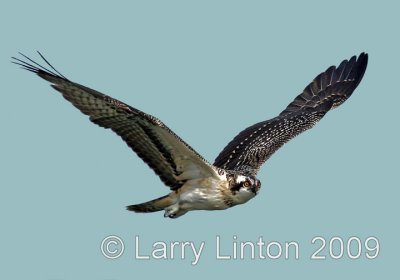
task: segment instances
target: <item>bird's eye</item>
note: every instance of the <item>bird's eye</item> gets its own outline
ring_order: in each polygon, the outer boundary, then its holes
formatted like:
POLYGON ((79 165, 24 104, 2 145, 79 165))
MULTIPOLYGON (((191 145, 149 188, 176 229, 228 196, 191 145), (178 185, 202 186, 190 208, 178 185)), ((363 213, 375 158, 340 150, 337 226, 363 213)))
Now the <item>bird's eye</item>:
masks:
POLYGON ((251 185, 249 181, 245 181, 243 184, 243 186, 247 188, 247 187, 251 187, 249 186, 251 185))

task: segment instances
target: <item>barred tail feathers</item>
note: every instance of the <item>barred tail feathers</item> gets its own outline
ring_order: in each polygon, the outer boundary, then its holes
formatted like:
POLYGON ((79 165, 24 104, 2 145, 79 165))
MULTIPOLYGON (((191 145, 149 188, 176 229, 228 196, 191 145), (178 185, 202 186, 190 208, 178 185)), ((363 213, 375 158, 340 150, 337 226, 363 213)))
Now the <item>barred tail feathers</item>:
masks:
POLYGON ((163 210, 167 207, 170 206, 175 203, 175 200, 169 195, 167 195, 144 203, 133 205, 131 205, 126 207, 127 210, 132 211, 139 213, 147 213, 159 211, 163 210))

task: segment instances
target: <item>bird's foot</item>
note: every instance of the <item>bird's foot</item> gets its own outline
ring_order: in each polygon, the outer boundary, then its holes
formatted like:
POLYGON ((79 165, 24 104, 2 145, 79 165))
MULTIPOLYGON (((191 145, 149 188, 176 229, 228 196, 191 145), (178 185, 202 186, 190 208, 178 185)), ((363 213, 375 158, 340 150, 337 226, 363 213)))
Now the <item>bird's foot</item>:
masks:
POLYGON ((167 207, 169 208, 165 208, 165 210, 164 217, 167 218, 176 218, 177 216, 177 214, 179 210, 177 207, 167 207))
POLYGON ((165 209, 164 217, 166 217, 174 219, 179 217, 187 213, 189 211, 184 209, 183 209, 178 206, 180 205, 175 205, 177 204, 173 205, 172 205, 166 208, 165 209))

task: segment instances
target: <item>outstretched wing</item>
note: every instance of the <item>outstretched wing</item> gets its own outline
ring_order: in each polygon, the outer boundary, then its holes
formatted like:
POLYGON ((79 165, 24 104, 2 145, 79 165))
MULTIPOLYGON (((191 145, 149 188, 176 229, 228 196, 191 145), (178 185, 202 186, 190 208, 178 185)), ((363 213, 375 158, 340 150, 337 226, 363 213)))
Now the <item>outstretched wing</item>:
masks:
POLYGON ((216 169, 205 160, 193 149, 180 138, 158 119, 108 96, 86 87, 68 80, 48 63, 44 57, 39 52, 39 54, 52 70, 47 69, 32 60, 25 55, 21 54, 27 61, 13 57, 15 63, 21 66, 25 69, 33 72, 37 74, 42 78, 52 83, 52 87, 61 93, 65 99, 69 101, 83 113, 89 116, 92 122, 102 127, 111 129, 121 137, 133 151, 149 165, 166 185, 173 190, 178 189, 186 180, 211 176, 218 177, 216 169))
POLYGON ((284 144, 305 130, 309 129, 319 121, 330 109, 338 106, 344 102, 353 92, 360 82, 366 70, 368 59, 368 54, 362 53, 358 56, 358 60, 355 55, 349 60, 344 60, 337 68, 334 66, 329 67, 326 71, 320 74, 306 87, 302 93, 295 98, 280 115, 272 119, 258 123, 246 129, 238 134, 223 150, 215 160, 214 165, 218 167, 231 170, 235 170, 254 175, 256 174, 263 163, 277 150, 284 144))

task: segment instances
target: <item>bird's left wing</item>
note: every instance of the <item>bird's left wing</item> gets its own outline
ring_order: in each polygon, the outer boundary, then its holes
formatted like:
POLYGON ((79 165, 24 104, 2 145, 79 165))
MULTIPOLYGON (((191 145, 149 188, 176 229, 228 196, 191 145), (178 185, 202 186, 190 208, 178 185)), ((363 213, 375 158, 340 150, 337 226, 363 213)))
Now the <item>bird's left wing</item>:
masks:
POLYGON ((367 53, 361 53, 357 59, 355 55, 349 60, 344 60, 338 67, 332 66, 317 76, 295 99, 275 118, 255 124, 241 132, 228 144, 215 160, 214 165, 221 168, 240 171, 244 173, 255 175, 263 163, 276 151, 284 144, 302 132, 314 126, 330 109, 338 106, 348 99, 360 82, 366 70, 368 59, 367 53))
POLYGON ((52 87, 61 93, 65 99, 69 101, 83 113, 89 116, 92 122, 102 127, 111 129, 122 138, 133 151, 135 151, 140 158, 149 165, 165 184, 173 190, 177 189, 184 184, 187 180, 210 176, 217 177, 217 169, 210 164, 192 148, 158 119, 106 95, 67 79, 49 64, 47 60, 39 53, 39 54, 51 69, 47 69, 26 56, 21 54, 26 60, 13 57, 15 63, 21 66, 25 69, 33 72, 37 74, 42 78, 52 83, 52 87))

